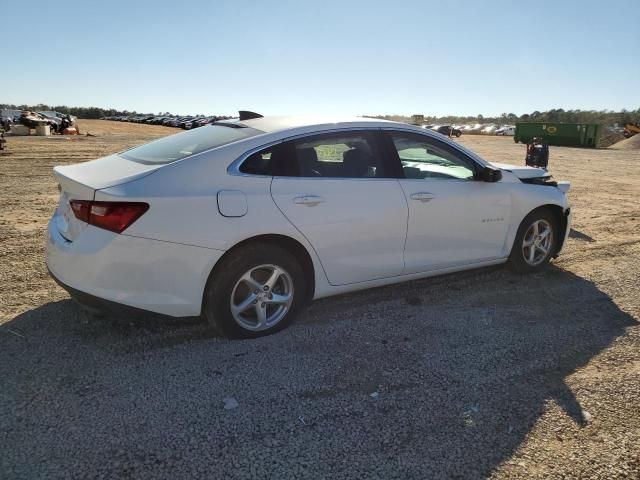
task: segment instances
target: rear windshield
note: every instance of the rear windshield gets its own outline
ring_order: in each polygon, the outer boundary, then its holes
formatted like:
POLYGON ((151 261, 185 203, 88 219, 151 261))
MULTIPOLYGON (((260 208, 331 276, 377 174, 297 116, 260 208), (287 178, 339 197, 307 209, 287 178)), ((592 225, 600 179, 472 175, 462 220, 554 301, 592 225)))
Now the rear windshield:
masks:
POLYGON ((145 164, 167 164, 210 149, 264 133, 259 130, 247 127, 243 127, 216 125, 210 125, 166 137, 160 139, 120 153, 120 156, 126 159, 145 164))

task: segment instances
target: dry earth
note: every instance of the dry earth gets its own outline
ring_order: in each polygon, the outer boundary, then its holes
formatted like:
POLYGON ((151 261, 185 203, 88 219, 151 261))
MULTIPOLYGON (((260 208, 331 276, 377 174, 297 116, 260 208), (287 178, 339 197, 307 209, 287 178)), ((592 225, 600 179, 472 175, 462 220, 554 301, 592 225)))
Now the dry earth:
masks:
MULTIPOLYGON (((387 478, 640 478, 640 229, 640 152, 636 150, 552 148, 550 166, 555 178, 570 180, 575 227, 565 251, 545 273, 521 278, 500 267, 435 278, 318 301, 287 331, 261 340, 232 342, 211 336, 204 324, 193 322, 119 319, 101 320, 85 317, 46 273, 43 256, 43 232, 58 199, 51 170, 54 165, 88 160, 176 131, 169 128, 83 120, 79 126, 96 137, 8 138, 7 150, 0 153, 0 478, 387 478), (223 408, 225 397, 235 398, 240 406, 230 411, 223 408)), ((463 136, 459 141, 491 160, 522 164, 525 149, 508 138, 463 136)))

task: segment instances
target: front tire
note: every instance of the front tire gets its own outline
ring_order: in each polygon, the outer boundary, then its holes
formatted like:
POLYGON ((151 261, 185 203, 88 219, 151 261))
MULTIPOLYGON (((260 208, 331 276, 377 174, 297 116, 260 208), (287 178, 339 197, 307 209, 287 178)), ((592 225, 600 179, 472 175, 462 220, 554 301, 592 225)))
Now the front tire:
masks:
POLYGON ((272 334, 287 327, 292 321, 305 302, 307 285, 303 271, 295 256, 280 247, 273 245, 248 245, 232 252, 216 267, 205 291, 203 310, 204 315, 212 326, 221 334, 230 338, 254 338, 272 334))
POLYGON ((520 273, 528 273, 538 271, 544 268, 549 262, 554 252, 558 238, 558 231, 557 222, 552 212, 547 209, 539 209, 528 214, 522 222, 518 230, 512 249, 510 256, 509 261, 513 269, 520 273))

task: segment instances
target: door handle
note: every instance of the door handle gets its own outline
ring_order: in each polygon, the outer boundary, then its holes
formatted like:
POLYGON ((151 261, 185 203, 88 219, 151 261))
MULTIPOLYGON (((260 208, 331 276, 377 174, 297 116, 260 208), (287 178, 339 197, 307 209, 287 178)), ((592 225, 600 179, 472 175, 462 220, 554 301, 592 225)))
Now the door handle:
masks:
POLYGON ((294 204, 311 206, 315 206, 325 201, 324 197, 313 195, 305 195, 299 196, 294 198, 294 204))
POLYGON ((431 201, 434 197, 434 195, 428 192, 416 192, 418 193, 414 193, 409 197, 413 200, 417 200, 420 201, 424 203, 431 201))

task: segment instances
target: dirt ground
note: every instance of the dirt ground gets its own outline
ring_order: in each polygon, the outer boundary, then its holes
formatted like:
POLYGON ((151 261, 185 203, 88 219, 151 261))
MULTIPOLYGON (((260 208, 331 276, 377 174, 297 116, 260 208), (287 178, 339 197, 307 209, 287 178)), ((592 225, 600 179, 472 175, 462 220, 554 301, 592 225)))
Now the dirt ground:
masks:
MULTIPOLYGON (((211 337, 203 324, 168 322, 159 326, 125 320, 88 320, 49 277, 44 264, 44 229, 58 201, 52 166, 87 161, 177 131, 166 127, 80 120, 80 130, 96 136, 7 138, 7 150, 0 152, 0 478, 167 477, 202 472, 218 475, 276 478, 280 467, 292 472, 287 455, 294 429, 309 426, 282 412, 308 409, 318 428, 294 434, 305 441, 296 445, 297 478, 640 478, 640 150, 596 150, 551 147, 550 170, 557 180, 570 180, 574 227, 564 252, 545 273, 521 278, 500 267, 414 282, 315 302, 288 331, 256 342, 231 342, 211 337), (174 436, 177 429, 198 431, 192 424, 170 423, 178 408, 135 407, 143 421, 120 427, 121 413, 109 407, 126 398, 139 400, 151 359, 179 371, 195 383, 163 394, 181 406, 180 396, 207 385, 208 408, 234 388, 242 409, 245 400, 264 387, 273 402, 282 402, 279 413, 264 410, 265 403, 243 417, 227 420, 223 408, 209 413, 219 433, 246 441, 219 446, 228 458, 224 462, 209 450, 219 439, 208 439, 208 448, 174 436), (293 354, 304 372, 290 371, 288 384, 273 388, 270 374, 261 379, 236 366, 255 368, 251 355, 259 350, 266 367, 285 366, 293 354), (118 442, 88 421, 95 413, 84 401, 113 400, 94 417, 113 423, 118 442), (257 453, 251 466, 235 458, 251 443, 274 450, 264 459, 257 453), (146 433, 158 443, 175 441, 173 451, 165 455, 154 446, 142 446, 132 428, 146 433), (379 403, 353 413, 348 405, 369 399, 370 390, 380 391, 379 403), (86 456, 70 459, 64 452, 75 448, 86 456), (160 431, 155 421, 172 426, 172 430, 160 431), (117 462, 102 464, 102 457, 118 457, 117 462), (112 449, 122 440, 123 454, 112 449)), ((464 136, 459 141, 489 160, 522 164, 525 147, 513 143, 512 138, 464 136)), ((200 416, 205 404, 193 396, 190 414, 200 416)))

